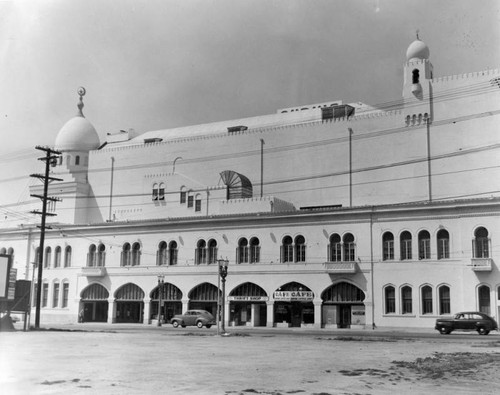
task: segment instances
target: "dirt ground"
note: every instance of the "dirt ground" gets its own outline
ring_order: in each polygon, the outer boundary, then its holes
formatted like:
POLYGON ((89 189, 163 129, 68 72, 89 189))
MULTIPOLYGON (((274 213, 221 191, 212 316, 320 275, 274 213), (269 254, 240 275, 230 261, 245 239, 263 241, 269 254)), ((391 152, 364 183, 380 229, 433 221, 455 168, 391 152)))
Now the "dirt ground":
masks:
POLYGON ((0 393, 5 394, 200 394, 206 395, 295 394, 313 395, 344 394, 468 394, 473 393, 500 394, 500 336, 489 336, 487 342, 475 335, 454 342, 451 334, 444 342, 440 337, 421 340, 351 336, 345 335, 293 336, 258 333, 235 333, 231 336, 221 337, 208 330, 170 331, 159 330, 129 331, 63 331, 0 332, 0 393))

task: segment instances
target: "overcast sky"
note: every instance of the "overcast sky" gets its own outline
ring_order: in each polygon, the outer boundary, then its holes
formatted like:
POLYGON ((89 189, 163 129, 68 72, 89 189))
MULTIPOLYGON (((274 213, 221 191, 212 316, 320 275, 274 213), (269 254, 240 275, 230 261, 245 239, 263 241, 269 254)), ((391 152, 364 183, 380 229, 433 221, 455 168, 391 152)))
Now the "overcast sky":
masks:
POLYGON ((58 131, 77 111, 77 87, 86 87, 84 114, 95 127, 103 141, 106 133, 132 128, 140 132, 273 113, 279 108, 333 100, 359 101, 374 105, 401 99, 405 51, 419 29, 420 38, 429 46, 435 77, 500 67, 500 0, 139 0, 58 0, 16 1, 0 0, 0 192, 0 204, 20 200, 28 184, 35 181, 22 180, 23 189, 13 188, 10 181, 36 170, 43 171, 43 163, 25 158, 37 156, 34 145, 53 145, 58 131))

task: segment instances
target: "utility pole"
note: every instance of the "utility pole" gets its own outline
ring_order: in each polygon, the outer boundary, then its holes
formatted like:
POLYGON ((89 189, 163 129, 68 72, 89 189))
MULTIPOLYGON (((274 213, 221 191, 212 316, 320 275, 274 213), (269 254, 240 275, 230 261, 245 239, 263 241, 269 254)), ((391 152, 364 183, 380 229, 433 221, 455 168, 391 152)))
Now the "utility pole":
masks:
POLYGON ((40 325, 40 315, 42 284, 43 259, 43 255, 46 225, 46 216, 55 216, 56 214, 47 212, 47 202, 50 201, 55 202, 61 199, 53 197, 48 197, 48 186, 50 181, 64 181, 61 179, 49 176, 50 165, 55 164, 61 152, 46 147, 36 146, 35 148, 46 153, 45 157, 40 158, 38 159, 45 162, 45 174, 31 174, 30 177, 39 178, 44 184, 43 195, 31 194, 31 197, 36 197, 41 199, 42 203, 42 211, 35 210, 30 213, 41 215, 40 238, 40 242, 38 254, 37 290, 36 297, 36 304, 35 327, 37 330, 40 325))

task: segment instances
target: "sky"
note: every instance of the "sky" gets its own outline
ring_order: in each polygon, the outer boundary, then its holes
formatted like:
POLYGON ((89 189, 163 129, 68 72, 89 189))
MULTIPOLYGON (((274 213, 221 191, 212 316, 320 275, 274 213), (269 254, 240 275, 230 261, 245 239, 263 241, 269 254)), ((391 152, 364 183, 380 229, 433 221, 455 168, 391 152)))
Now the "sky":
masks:
POLYGON ((102 143, 106 134, 131 129, 141 132, 273 113, 280 108, 337 100, 377 105, 401 99, 405 51, 418 34, 429 47, 435 77, 458 74, 500 67, 500 0, 136 0, 0 0, 0 208, 15 209, 15 205, 29 198, 28 186, 40 181, 28 178, 30 173, 43 171, 43 163, 35 159, 43 154, 35 149, 35 145, 52 146, 61 127, 77 113, 78 87, 86 87, 84 114, 97 130, 102 143))

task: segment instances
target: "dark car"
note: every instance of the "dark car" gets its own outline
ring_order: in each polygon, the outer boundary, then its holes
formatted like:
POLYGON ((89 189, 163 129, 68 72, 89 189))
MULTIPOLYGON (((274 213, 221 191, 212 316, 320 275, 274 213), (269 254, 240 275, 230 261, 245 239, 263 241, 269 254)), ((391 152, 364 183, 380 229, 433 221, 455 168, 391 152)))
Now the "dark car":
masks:
POLYGON ((439 318, 436 320, 435 329, 439 331, 442 334, 448 334, 455 330, 472 331, 476 331, 481 335, 487 335, 492 330, 498 330, 498 326, 495 320, 491 317, 484 313, 478 312, 459 312, 452 317, 444 318, 439 318))
POLYGON ((184 313, 185 314, 175 315, 170 321, 174 328, 176 328, 179 326, 183 327, 196 325, 198 328, 202 328, 204 325, 207 329, 216 324, 214 316, 206 310, 189 310, 184 313))

